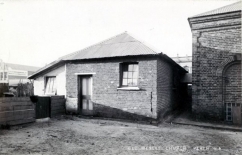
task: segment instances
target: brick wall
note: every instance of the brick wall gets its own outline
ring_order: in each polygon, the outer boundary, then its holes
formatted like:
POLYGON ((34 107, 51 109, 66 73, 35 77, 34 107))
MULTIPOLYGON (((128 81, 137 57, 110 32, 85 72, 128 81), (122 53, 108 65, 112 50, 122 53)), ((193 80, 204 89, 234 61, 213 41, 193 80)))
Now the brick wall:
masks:
POLYGON ((35 107, 33 103, 31 101, 29 97, 16 97, 12 98, 0 98, 0 124, 3 125, 16 125, 26 123, 34 122, 35 120, 35 107))
MULTIPOLYGON (((224 105, 225 101, 224 88, 224 74, 225 68, 231 64, 231 63, 238 62, 238 66, 234 66, 236 74, 237 78, 236 77, 238 83, 240 78, 241 80, 241 73, 239 73, 241 62, 241 13, 237 12, 235 13, 227 14, 205 17, 189 19, 191 25, 193 37, 193 57, 192 64, 193 72, 192 79, 193 83, 192 90, 192 110, 197 118, 202 118, 217 119, 224 120, 224 105)), ((232 94, 236 94, 236 90, 239 89, 241 90, 239 83, 238 86, 234 85, 234 90, 230 89, 232 94)), ((232 77, 236 75, 232 73, 226 76, 232 77)))
POLYGON ((167 62, 160 60, 158 60, 157 65, 157 70, 158 74, 157 79, 157 88, 158 96, 157 113, 158 113, 160 118, 162 118, 170 109, 171 111, 173 100, 173 80, 172 76, 173 76, 172 66, 170 66, 167 62))
POLYGON ((180 108, 185 105, 187 89, 187 85, 180 82, 181 78, 185 73, 185 71, 181 70, 168 62, 164 60, 160 59, 158 59, 157 64, 157 68, 158 72, 157 77, 157 88, 158 96, 157 111, 159 119, 162 121, 163 117, 170 112, 175 109, 179 107, 180 108))
POLYGON ((67 69, 67 109, 76 109, 78 100, 78 85, 77 81, 78 81, 76 73, 97 73, 93 75, 93 96, 92 100, 94 104, 94 115, 104 116, 111 117, 128 117, 132 119, 148 118, 155 119, 157 118, 156 108, 157 102, 157 75, 157 60, 154 58, 139 58, 135 57, 133 58, 123 58, 118 59, 83 62, 69 63, 66 65, 67 69), (119 80, 120 72, 119 65, 123 62, 138 62, 139 68, 139 72, 138 87, 141 89, 138 91, 118 90, 119 84, 119 80))

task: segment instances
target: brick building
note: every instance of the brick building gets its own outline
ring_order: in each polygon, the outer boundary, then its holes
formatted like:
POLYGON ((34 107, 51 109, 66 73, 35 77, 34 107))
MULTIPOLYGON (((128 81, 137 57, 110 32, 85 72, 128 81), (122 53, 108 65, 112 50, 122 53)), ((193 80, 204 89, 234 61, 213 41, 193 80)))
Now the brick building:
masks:
POLYGON ((82 50, 63 57, 41 69, 29 78, 34 80, 34 89, 35 95, 66 95, 66 107, 67 111, 83 115, 87 115, 145 120, 156 120, 163 117, 167 113, 177 106, 183 104, 181 99, 184 93, 183 89, 186 89, 186 85, 180 82, 181 77, 185 75, 187 71, 181 67, 170 58, 164 54, 156 52, 131 36, 125 32, 112 38, 106 40, 98 44, 94 45, 82 50))
POLYGON ((193 50, 192 71, 192 94, 193 98, 192 109, 193 113, 199 118, 206 118, 219 120, 223 120, 237 124, 241 124, 241 47, 241 1, 233 4, 192 17, 188 19, 189 21, 192 32, 192 46, 193 50))

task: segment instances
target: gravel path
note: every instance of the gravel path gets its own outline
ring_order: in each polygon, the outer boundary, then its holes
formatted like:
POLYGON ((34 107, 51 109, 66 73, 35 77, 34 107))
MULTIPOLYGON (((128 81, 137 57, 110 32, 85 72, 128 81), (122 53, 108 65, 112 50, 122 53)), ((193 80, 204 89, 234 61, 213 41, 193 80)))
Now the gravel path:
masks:
POLYGON ((52 118, 49 122, 35 123, 29 125, 12 127, 10 130, 0 130, 0 154, 72 154, 121 154, 125 155, 132 154, 184 154, 242 154, 242 133, 201 128, 197 127, 177 125, 167 124, 163 124, 159 126, 146 125, 142 124, 123 122, 110 120, 90 119, 84 119, 76 117, 60 117, 58 118, 52 118))

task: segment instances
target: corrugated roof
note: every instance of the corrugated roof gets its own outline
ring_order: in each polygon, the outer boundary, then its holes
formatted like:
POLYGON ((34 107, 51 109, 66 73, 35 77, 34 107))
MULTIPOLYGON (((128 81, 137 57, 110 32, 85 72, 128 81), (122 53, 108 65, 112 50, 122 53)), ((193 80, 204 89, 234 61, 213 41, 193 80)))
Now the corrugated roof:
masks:
MULTIPOLYGON (((126 32, 123 33, 106 40, 99 43, 91 46, 79 51, 64 56, 42 68, 29 77, 30 79, 35 77, 45 71, 45 70, 58 65, 61 64, 66 61, 77 60, 91 59, 102 58, 108 58, 117 57, 128 56, 149 55, 161 55, 161 54, 166 58, 166 56, 161 53, 154 50, 147 46, 143 43, 137 40, 130 35, 126 32)), ((174 63, 175 63, 173 60, 168 57, 167 58, 174 63)))
POLYGON ((125 56, 144 55, 152 55, 159 54, 153 50, 139 41, 135 39, 126 32, 125 32, 121 34, 104 41, 98 44, 89 47, 79 51, 73 53, 66 56, 62 57, 62 60, 73 60, 88 59, 99 58, 116 57, 125 56))
POLYGON ((63 61, 61 59, 57 59, 59 60, 54 61, 49 64, 48 64, 45 66, 36 71, 36 72, 28 77, 29 79, 39 73, 47 69, 60 63, 61 62, 63 61))
POLYGON ((211 15, 215 15, 225 13, 237 11, 241 11, 242 9, 241 10, 242 4, 241 6, 241 1, 235 3, 219 8, 218 8, 214 10, 213 10, 203 13, 193 16, 190 18, 196 17, 207 16, 211 15))
POLYGON ((33 71, 34 72, 38 70, 39 69, 41 68, 39 67, 30 66, 15 64, 9 63, 5 63, 7 66, 15 70, 29 71, 33 71))

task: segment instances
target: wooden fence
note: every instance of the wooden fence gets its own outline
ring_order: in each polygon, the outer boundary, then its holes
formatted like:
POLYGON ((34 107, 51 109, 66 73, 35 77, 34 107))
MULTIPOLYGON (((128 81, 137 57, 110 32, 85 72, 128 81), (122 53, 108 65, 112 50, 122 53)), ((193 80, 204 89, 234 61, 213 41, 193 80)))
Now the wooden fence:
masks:
POLYGON ((51 96, 51 117, 63 114, 65 114, 65 97, 63 96, 51 96))
POLYGON ((9 98, 0 98, 0 124, 3 125, 14 125, 27 123, 34 122, 35 120, 35 107, 34 103, 32 103, 29 97, 13 97, 9 98))
MULTIPOLYGON (((41 98, 37 96, 36 95, 35 102, 33 99, 33 103, 30 98, 31 97, 6 97, 0 98, 0 125, 15 125, 27 123, 34 122, 36 118, 36 111, 38 110, 41 114, 41 112, 44 113, 46 109, 40 108, 35 109, 37 108, 35 107, 42 107, 42 105, 38 106, 35 104, 44 104, 39 102, 38 103, 38 98, 41 98)), ((49 117, 53 117, 59 115, 65 114, 65 97, 63 96, 46 96, 46 98, 50 98, 50 105, 47 110, 50 111, 50 115, 46 116, 49 117)))

